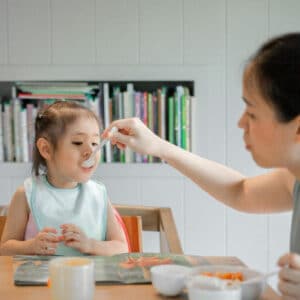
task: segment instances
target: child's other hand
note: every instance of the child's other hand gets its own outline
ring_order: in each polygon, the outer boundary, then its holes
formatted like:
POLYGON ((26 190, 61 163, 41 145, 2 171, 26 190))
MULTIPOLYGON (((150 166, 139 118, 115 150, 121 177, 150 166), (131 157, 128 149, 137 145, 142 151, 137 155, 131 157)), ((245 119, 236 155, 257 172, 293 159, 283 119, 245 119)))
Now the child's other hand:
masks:
POLYGON ((58 243, 63 239, 55 234, 57 234, 57 230, 51 227, 46 227, 40 231, 35 237, 32 241, 31 247, 32 251, 33 254, 38 255, 51 255, 55 254, 58 243))
POLYGON ((64 238, 64 242, 66 246, 76 249, 82 253, 87 253, 89 252, 89 248, 90 240, 86 235, 80 228, 73 224, 64 224, 60 226, 62 230, 62 234, 64 238))

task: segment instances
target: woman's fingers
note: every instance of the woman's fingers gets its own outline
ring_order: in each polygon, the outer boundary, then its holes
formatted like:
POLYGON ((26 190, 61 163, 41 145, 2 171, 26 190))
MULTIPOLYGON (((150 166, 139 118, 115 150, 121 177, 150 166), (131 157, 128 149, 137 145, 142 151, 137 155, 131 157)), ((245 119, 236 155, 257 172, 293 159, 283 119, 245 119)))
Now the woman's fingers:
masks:
POLYGON ((280 257, 280 259, 278 261, 278 265, 282 267, 284 266, 288 266, 295 269, 299 269, 300 271, 300 255, 299 255, 295 253, 288 253, 280 257))
POLYGON ((284 267, 280 270, 279 274, 279 278, 282 280, 287 281, 294 283, 298 283, 300 286, 300 270, 294 269, 288 267, 284 267))
POLYGON ((280 280, 278 284, 278 288, 282 294, 282 299, 288 299, 286 300, 295 299, 300 299, 300 255, 293 253, 288 253, 279 258, 278 264, 281 268, 279 275, 280 280))

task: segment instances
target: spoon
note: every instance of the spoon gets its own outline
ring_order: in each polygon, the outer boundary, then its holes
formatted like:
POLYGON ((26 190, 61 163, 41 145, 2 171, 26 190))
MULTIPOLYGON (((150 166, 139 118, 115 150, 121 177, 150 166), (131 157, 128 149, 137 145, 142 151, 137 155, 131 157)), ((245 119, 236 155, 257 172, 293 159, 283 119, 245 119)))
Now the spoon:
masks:
POLYGON ((267 273, 248 279, 250 280, 247 280, 241 283, 243 285, 251 284, 256 282, 259 281, 265 280, 278 274, 279 271, 272 271, 267 273))
MULTIPOLYGON (((95 156, 98 151, 107 143, 109 142, 109 138, 106 138, 102 140, 99 145, 97 145, 93 151, 90 156, 87 160, 83 161, 82 166, 88 168, 92 167, 95 163, 95 156)), ((108 135, 109 136, 118 130, 117 127, 112 127, 108 135)))

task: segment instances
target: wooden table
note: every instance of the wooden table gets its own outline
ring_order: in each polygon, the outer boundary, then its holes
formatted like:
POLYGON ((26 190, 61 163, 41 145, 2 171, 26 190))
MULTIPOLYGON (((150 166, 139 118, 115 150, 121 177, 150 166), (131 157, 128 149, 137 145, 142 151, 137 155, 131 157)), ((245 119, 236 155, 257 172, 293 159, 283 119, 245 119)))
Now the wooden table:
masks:
MULTIPOLYGON (((49 288, 44 286, 27 286, 25 287, 15 286, 13 280, 13 268, 12 257, 0 256, 0 299, 19 300, 50 300, 51 298, 49 288)), ((112 300, 121 299, 138 300, 142 299, 151 300, 157 300, 168 299, 177 300, 188 299, 185 295, 169 298, 158 295, 151 284, 139 284, 135 285, 97 285, 96 287, 94 300, 99 299, 112 300)), ((237 258, 231 257, 205 257, 211 264, 233 264, 238 265, 243 264, 237 258)), ((268 288, 261 299, 268 300, 272 299, 277 300, 281 298, 272 290, 268 288)))

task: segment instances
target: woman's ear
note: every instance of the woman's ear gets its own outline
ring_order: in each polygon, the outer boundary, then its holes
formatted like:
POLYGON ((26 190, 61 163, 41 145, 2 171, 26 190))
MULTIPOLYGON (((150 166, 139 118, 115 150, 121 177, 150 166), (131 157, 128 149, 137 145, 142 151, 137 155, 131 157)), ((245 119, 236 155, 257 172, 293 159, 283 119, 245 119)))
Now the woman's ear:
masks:
POLYGON ((42 137, 43 138, 39 138, 36 143, 37 147, 38 150, 41 156, 46 160, 50 160, 52 152, 52 148, 51 145, 48 140, 42 137))

